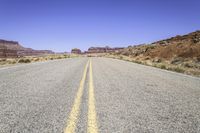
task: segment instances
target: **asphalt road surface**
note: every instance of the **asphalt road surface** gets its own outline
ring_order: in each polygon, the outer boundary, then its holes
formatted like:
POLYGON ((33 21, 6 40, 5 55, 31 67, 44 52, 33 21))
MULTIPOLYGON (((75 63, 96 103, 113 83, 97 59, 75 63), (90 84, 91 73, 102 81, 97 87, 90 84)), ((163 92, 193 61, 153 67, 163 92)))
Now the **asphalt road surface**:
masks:
POLYGON ((200 132, 200 78, 185 75, 124 61, 106 58, 74 58, 72 59, 59 60, 35 63, 4 68, 0 68, 0 133, 91 133, 166 133, 185 133, 196 133, 200 132))

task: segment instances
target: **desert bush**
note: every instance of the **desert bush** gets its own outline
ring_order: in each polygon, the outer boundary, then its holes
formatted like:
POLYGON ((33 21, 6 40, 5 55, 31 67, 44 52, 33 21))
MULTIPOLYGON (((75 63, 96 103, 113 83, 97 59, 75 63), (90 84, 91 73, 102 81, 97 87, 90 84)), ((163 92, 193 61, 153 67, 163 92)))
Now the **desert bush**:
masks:
POLYGON ((196 66, 194 64, 188 63, 184 63, 183 66, 189 68, 194 68, 196 66))
POLYGON ((200 63, 200 57, 197 57, 194 59, 196 63, 200 63))
POLYGON ((26 59, 22 58, 23 59, 19 59, 18 63, 30 63, 32 61, 30 59, 26 59))
POLYGON ((2 59, 0 59, 0 62, 4 62, 8 60, 5 58, 2 59))
POLYGON ((123 55, 122 57, 120 54, 119 59, 123 59, 123 55))
POLYGON ((62 57, 60 56, 58 56, 57 59, 62 59, 62 57))
POLYGON ((160 67, 162 69, 166 69, 166 67, 163 63, 160 67))
POLYGON ((68 55, 64 55, 63 54, 64 58, 69 58, 69 56, 68 55))
POLYGON ((10 60, 9 59, 8 64, 16 64, 17 63, 16 60, 12 59, 14 60, 10 60))
POLYGON ((157 64, 152 64, 153 67, 158 67, 157 64))
POLYGON ((183 73, 185 72, 185 70, 179 67, 170 67, 172 68, 168 68, 168 70, 171 70, 176 72, 183 73))
POLYGON ((139 64, 142 64, 142 62, 140 61, 136 60, 132 62, 139 64))

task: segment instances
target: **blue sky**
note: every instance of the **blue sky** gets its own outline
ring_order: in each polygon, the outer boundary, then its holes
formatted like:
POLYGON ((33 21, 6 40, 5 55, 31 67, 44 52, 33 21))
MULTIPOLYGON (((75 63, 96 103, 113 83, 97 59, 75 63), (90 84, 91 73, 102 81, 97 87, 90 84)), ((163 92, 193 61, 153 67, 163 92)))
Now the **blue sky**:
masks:
POLYGON ((105 46, 107 45, 112 47, 121 46, 125 46, 144 43, 149 43, 158 40, 174 36, 178 34, 184 34, 198 30, 200 30, 200 0, 0 0, 0 39, 15 40, 20 42, 23 46, 38 49, 49 49, 57 52, 68 51, 75 47, 85 50, 91 46, 105 46))

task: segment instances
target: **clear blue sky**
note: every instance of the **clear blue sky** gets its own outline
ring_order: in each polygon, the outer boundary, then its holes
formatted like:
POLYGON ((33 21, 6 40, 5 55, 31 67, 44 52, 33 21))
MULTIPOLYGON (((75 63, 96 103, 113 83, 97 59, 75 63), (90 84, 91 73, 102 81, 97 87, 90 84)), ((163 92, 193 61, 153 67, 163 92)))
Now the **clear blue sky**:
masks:
POLYGON ((75 47, 85 50, 91 46, 103 46, 108 45, 112 47, 119 46, 125 46, 144 43, 149 43, 157 40, 164 39, 179 34, 184 34, 195 31, 200 29, 200 0, 0 0, 0 38, 2 39, 15 40, 20 42, 24 46, 36 49, 50 49, 58 52, 63 51, 69 51, 75 47))

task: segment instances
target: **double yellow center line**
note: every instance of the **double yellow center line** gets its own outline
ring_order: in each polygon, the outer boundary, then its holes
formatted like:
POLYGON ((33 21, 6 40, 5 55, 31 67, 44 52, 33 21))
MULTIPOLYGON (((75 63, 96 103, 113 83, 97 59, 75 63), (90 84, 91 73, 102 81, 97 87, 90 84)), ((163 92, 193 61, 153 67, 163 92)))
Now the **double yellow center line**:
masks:
POLYGON ((90 133, 98 133, 97 119, 96 116, 95 101, 94 90, 93 79, 92 64, 91 60, 89 60, 86 65, 84 69, 83 76, 80 82, 80 83, 77 94, 76 95, 76 99, 75 97, 74 103, 71 110, 67 123, 67 127, 65 128, 64 133, 74 133, 76 128, 77 123, 80 112, 80 107, 82 99, 82 97, 84 89, 85 82, 87 74, 88 67, 89 65, 89 86, 88 97, 89 95, 88 104, 88 123, 87 132, 90 133))

